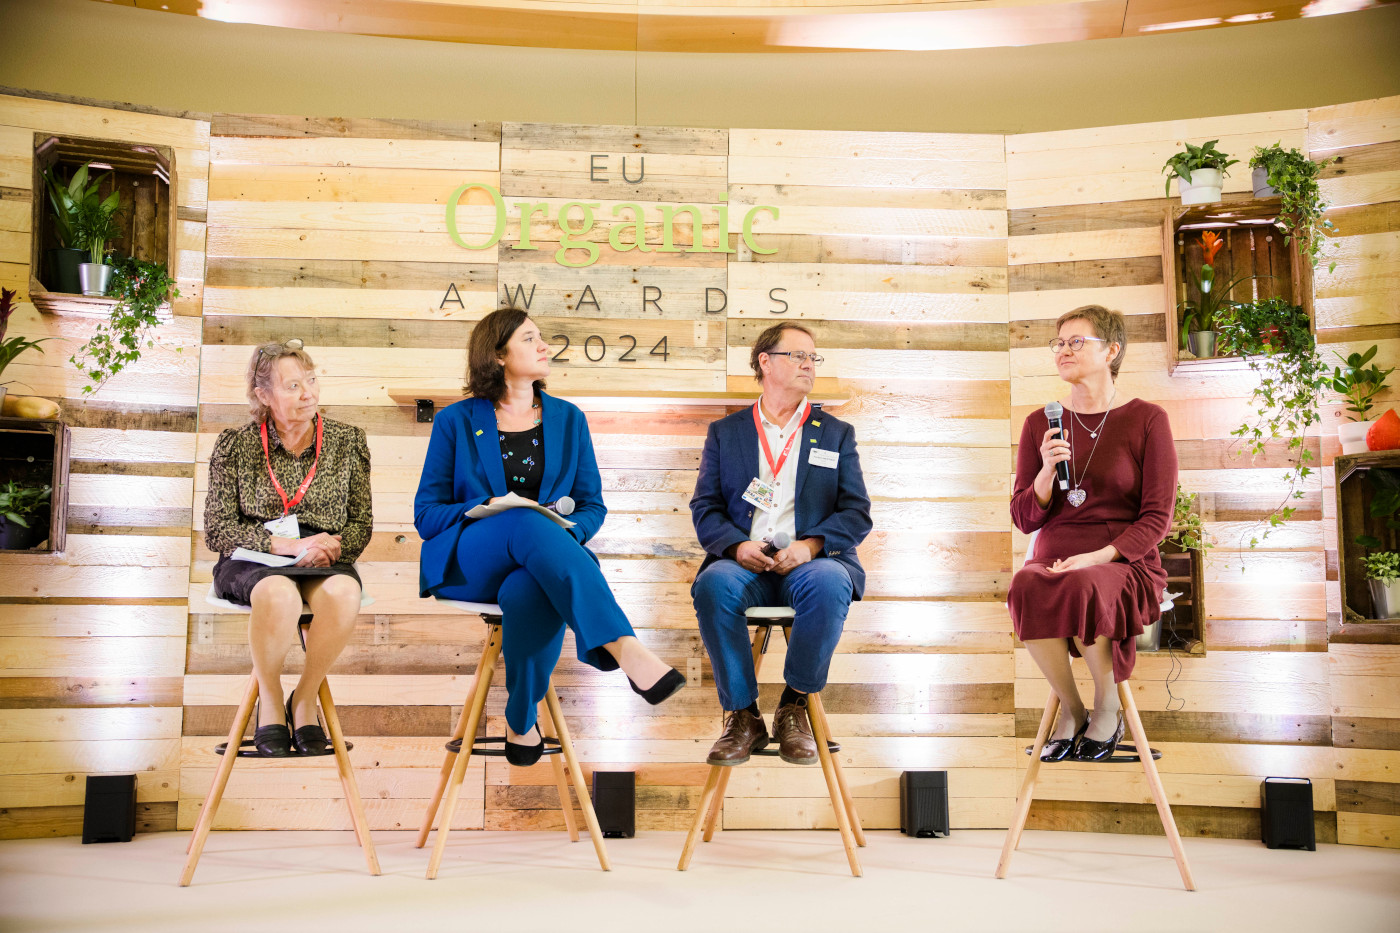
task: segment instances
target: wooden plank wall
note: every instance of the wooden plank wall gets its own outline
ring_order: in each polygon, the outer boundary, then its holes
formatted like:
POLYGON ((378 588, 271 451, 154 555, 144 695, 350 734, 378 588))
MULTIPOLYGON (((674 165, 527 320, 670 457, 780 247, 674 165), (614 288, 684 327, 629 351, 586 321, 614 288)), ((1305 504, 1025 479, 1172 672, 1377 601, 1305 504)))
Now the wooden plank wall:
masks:
MULTIPOLYGON (((1397 98, 1344 107, 1016 136, 472 124, 219 115, 199 125, 207 174, 181 174, 181 237, 202 247, 207 176, 208 258, 197 276, 181 263, 184 354, 152 357, 146 383, 113 384, 109 402, 65 406, 103 470, 125 476, 74 500, 86 512, 65 562, 140 569, 4 581, 3 607, 0 703, 8 707, 102 706, 113 631, 166 640, 160 675, 163 699, 124 698, 121 703, 185 708, 113 749, 164 741, 158 761, 113 763, 162 776, 160 828, 191 826, 247 670, 246 619, 204 604, 213 557, 201 543, 208 456, 218 431, 246 420, 242 370, 257 342, 301 336, 319 362, 327 414, 366 427, 372 448, 376 529, 360 569, 375 599, 332 676, 374 829, 416 826, 483 643, 480 625, 419 600, 411 504, 429 431, 389 391, 461 381, 470 324, 512 294, 572 346, 550 380, 555 391, 656 386, 697 392, 750 389, 748 346, 772 320, 801 320, 817 330, 823 391, 847 400, 837 411, 856 425, 877 528, 861 555, 871 575, 867 600, 854 605, 825 696, 867 827, 894 827, 901 769, 949 768, 956 827, 1005 825, 1046 688, 1013 638, 1003 600, 1025 548, 1005 513, 1015 444, 1024 415, 1062 392, 1044 347, 1059 313, 1092 300, 1129 313, 1131 347, 1120 385, 1171 412, 1186 487, 1201 493, 1209 528, 1221 542, 1208 565, 1206 658, 1142 657, 1133 683, 1185 833, 1247 837, 1257 834, 1258 779, 1274 773, 1315 779, 1320 839, 1395 845, 1395 647, 1328 644, 1328 618, 1337 608, 1329 468, 1308 486, 1295 520, 1253 552, 1239 537, 1282 496, 1283 445, 1251 463, 1231 457, 1229 432, 1248 412, 1249 376, 1229 374, 1172 379, 1166 373, 1158 166, 1184 140, 1215 139, 1236 156, 1267 142, 1347 151, 1326 182, 1340 230, 1337 272, 1317 278, 1321 339, 1343 352, 1379 341, 1393 362, 1400 354, 1395 318, 1397 98), (736 233, 749 206, 778 205, 781 217, 758 216, 754 229, 771 254, 752 253, 736 234, 727 257, 712 233, 692 252, 688 221, 676 222, 677 252, 603 251, 596 265, 572 270, 556 264, 562 204, 597 203, 590 242, 606 243, 613 204, 638 203, 652 244, 662 237, 662 205, 697 203, 710 224, 723 197, 736 233), (541 204, 526 250, 514 208, 499 246, 468 253, 446 237, 443 202, 465 181, 499 186, 506 200, 541 204), (137 634, 127 609, 68 607, 139 600, 152 620, 137 634), (597 361, 583 351, 591 334, 607 346, 597 361), (626 333, 638 340, 633 360, 621 360, 626 333), (666 336, 669 359, 647 352, 666 336)), ((586 403, 611 514, 595 543, 604 571, 643 639, 684 672, 698 664, 702 685, 653 710, 619 679, 579 666, 569 640, 555 678, 586 768, 636 769, 641 829, 683 828, 695 803, 721 716, 687 590, 701 557, 686 508, 707 424, 727 407, 586 403)), ((30 796, 0 790, 9 835, 75 831, 74 816, 34 808, 75 805, 81 792, 14 768, 93 769, 43 728, 69 713, 4 711, 0 776, 30 796)), ((235 771, 218 825, 243 828, 348 828, 336 780, 323 764, 252 763, 235 771)), ((1157 819, 1133 770, 1062 766, 1047 773, 1033 826, 1152 832, 1157 819)), ((26 280, 30 126, 65 127, 91 109, 9 99, 0 137, 0 271, 26 280)), ((731 780, 724 818, 727 828, 831 826, 819 775, 809 770, 749 765, 731 780)), ((550 771, 474 763, 457 825, 526 829, 562 827, 550 771)), ((27 370, 40 394, 76 398, 76 378, 55 352, 27 370)), ((464 198, 457 217, 469 241, 488 237, 494 210, 479 189, 464 198)), ((783 647, 775 644, 761 678, 766 715, 779 693, 783 647)), ((1313 450, 1328 464, 1335 453, 1335 405, 1313 450)), ((121 113, 144 133, 171 132, 159 118, 121 113)), ((500 687, 490 702, 487 731, 502 732, 500 687)), ((24 310, 34 329, 78 327, 24 310)))
POLYGON ((4 372, 11 391, 59 399, 73 434, 67 552, 61 556, 6 554, 0 557, 0 838, 80 833, 86 774, 138 773, 139 828, 145 831, 174 829, 178 789, 195 443, 208 165, 209 122, 0 95, 0 284, 20 290, 21 300, 8 334, 52 338, 42 354, 28 353, 4 372), (28 300, 32 199, 45 196, 32 182, 35 133, 161 144, 174 148, 177 174, 177 278, 181 292, 173 322, 161 328, 158 345, 137 366, 113 379, 94 401, 82 402, 83 379, 66 361, 93 329, 92 320, 39 314, 28 300))

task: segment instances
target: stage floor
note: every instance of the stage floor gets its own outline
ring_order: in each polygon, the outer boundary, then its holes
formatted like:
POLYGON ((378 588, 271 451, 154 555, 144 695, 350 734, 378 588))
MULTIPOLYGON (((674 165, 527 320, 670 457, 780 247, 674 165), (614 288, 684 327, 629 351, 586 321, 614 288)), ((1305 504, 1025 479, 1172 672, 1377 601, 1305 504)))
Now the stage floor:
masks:
POLYGON ((226 832, 212 834, 191 888, 176 886, 189 833, 142 834, 129 844, 81 845, 77 838, 0 841, 0 929, 22 931, 302 931, 476 930, 497 933, 519 930, 587 931, 853 931, 878 930, 1097 931, 1396 931, 1400 926, 1400 851, 1324 844, 1315 852, 1267 849, 1256 841, 1185 839, 1199 892, 1185 893, 1163 837, 1027 832, 1006 881, 992 878, 1004 833, 960 830, 947 839, 915 840, 893 832, 872 832, 861 854, 866 876, 851 878, 835 832, 729 831, 700 846, 688 873, 674 870, 684 835, 662 832, 608 842, 614 871, 602 874, 586 837, 572 845, 561 832, 454 832, 437 881, 423 879, 428 851, 412 849, 412 832, 374 833, 384 876, 371 878, 349 832, 226 832))

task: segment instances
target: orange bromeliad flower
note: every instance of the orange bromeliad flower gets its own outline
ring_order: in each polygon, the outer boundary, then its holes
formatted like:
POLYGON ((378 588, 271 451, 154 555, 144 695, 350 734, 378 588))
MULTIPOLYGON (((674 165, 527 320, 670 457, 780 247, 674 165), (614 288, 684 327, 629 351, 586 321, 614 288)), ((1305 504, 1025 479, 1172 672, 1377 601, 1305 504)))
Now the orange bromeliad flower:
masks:
POLYGON ((1224 244, 1223 239, 1217 234, 1212 231, 1203 231, 1202 236, 1204 261, 1206 264, 1213 265, 1216 256, 1224 244))

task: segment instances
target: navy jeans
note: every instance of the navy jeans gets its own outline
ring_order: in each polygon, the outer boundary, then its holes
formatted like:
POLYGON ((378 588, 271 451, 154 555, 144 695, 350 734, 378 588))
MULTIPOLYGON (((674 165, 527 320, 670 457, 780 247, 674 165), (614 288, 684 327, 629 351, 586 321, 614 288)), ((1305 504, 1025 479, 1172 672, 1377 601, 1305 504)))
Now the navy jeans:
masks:
POLYGON ((752 658, 751 636, 744 610, 758 606, 791 606, 796 612, 784 670, 785 684, 806 694, 822 690, 826 683, 830 661, 843 630, 853 590, 849 573, 839 561, 818 557, 795 568, 786 576, 770 572, 753 573, 731 559, 716 560, 698 576, 691 590, 703 641, 710 657, 722 708, 728 712, 747 707, 758 699, 758 686, 752 658))
POLYGON ((602 646, 635 632, 617 603, 596 561, 571 533, 530 509, 514 509, 467 525, 458 542, 457 566, 449 568, 446 582, 434 594, 449 599, 500 604, 502 611, 502 653, 505 660, 507 696, 505 715, 509 727, 518 734, 526 734, 535 723, 538 704, 544 697, 562 646, 565 626, 574 631, 578 659, 601 670, 615 670, 618 664, 602 646))

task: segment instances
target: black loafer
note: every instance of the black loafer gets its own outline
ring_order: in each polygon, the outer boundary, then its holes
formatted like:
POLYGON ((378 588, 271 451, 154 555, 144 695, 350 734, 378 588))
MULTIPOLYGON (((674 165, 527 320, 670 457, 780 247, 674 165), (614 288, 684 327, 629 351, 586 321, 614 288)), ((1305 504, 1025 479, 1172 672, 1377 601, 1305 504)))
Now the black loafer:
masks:
MULTIPOLYGON (((256 728, 253 736, 254 747, 259 757, 270 758, 291 757, 294 753, 292 748, 290 731, 285 724, 273 724, 256 728)), ((258 707, 255 707, 253 720, 256 724, 258 717, 258 707)))
MULTIPOLYGON (((532 765, 539 761, 544 751, 544 742, 541 733, 539 743, 532 745, 528 745, 512 742, 508 740, 504 743, 505 758, 511 765, 520 766, 527 766, 532 765)), ((539 732, 536 728, 532 727, 532 731, 539 732)))
POLYGON ((1043 748, 1040 758, 1041 762, 1059 762, 1071 757, 1082 739, 1088 726, 1088 720, 1087 715, 1085 722, 1075 732, 1071 739, 1059 739, 1047 741, 1043 748))
MULTIPOLYGON (((334 749, 321 726, 314 722, 291 731, 291 743, 297 754, 309 756, 322 756, 334 753, 334 749)), ((288 695, 286 710, 288 725, 295 721, 292 713, 294 690, 288 695)))
POLYGON ((1103 762, 1111 758, 1124 734, 1125 723, 1121 712, 1118 717, 1116 729, 1110 739, 1103 741, 1092 740, 1085 736, 1081 738, 1074 755, 1074 760, 1088 762, 1103 762))
POLYGON ((686 681, 684 676, 673 667, 648 689, 639 688, 635 682, 628 678, 629 683, 633 691, 644 698, 648 704, 656 706, 673 695, 685 685, 686 681))

